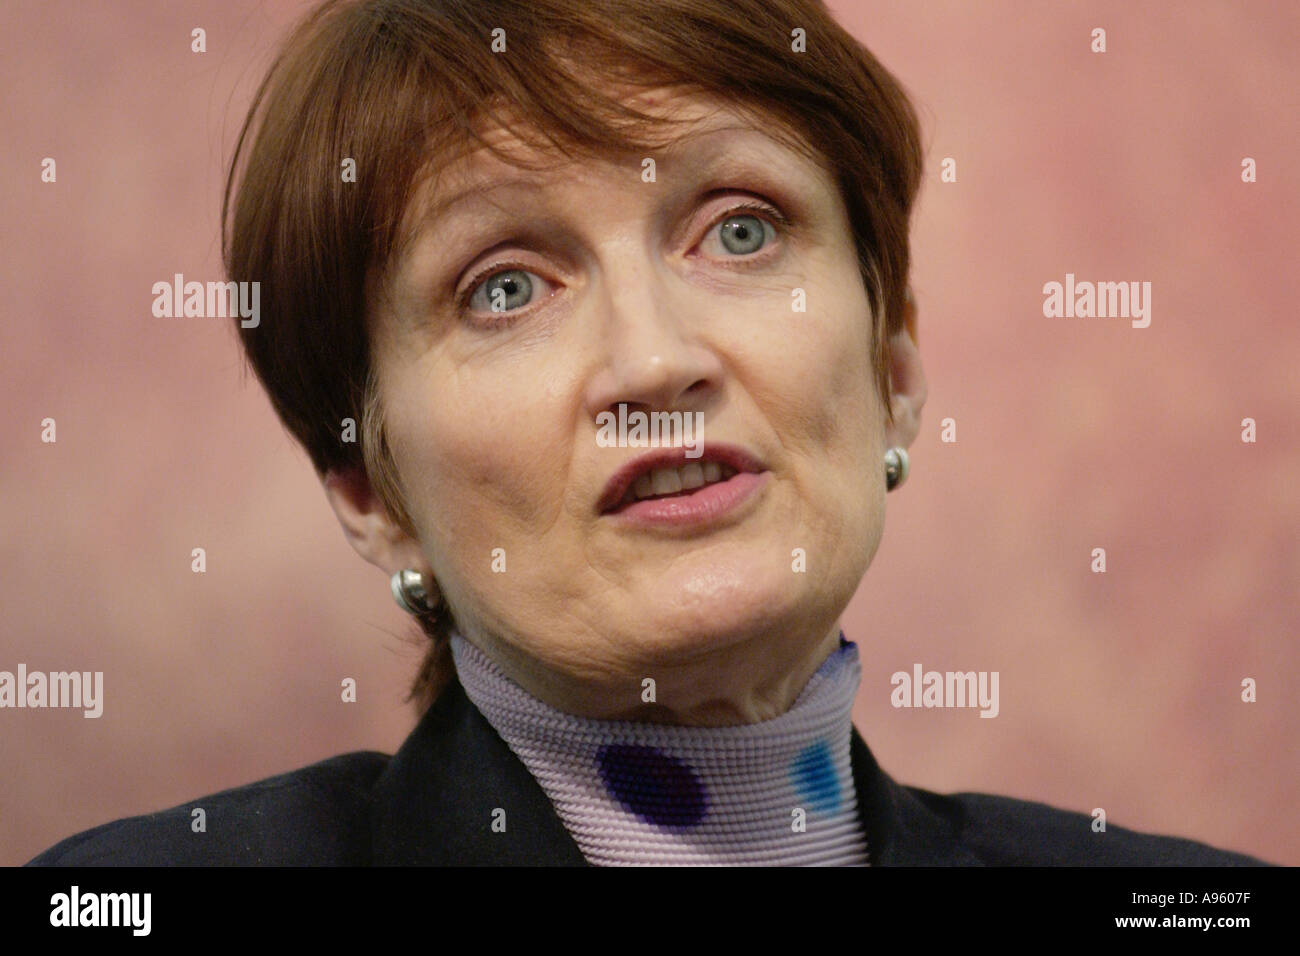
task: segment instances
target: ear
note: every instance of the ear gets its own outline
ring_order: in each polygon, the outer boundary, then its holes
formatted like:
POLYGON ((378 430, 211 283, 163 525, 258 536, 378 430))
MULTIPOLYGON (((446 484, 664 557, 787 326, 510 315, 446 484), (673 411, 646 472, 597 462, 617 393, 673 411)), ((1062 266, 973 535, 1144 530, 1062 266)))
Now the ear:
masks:
POLYGON ((909 286, 906 296, 903 328, 890 339, 891 360, 890 364, 891 404, 894 422, 886 431, 886 446, 910 447, 919 433, 922 409, 927 398, 927 388, 918 349, 917 310, 915 299, 909 286))
POLYGON ((359 466, 346 469, 330 470, 321 479, 327 498, 337 517, 347 539, 358 554, 390 576, 402 569, 409 568, 424 572, 427 580, 431 580, 431 574, 417 540, 410 537, 388 514, 379 497, 374 491, 364 469, 359 466))

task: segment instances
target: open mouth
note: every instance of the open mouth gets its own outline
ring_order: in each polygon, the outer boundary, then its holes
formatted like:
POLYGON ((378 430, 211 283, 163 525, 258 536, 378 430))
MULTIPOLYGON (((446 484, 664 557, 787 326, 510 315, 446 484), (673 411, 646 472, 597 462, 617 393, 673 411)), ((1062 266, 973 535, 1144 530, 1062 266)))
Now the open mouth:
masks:
POLYGON ((628 488, 623 497, 608 513, 616 513, 640 501, 691 497, 702 489, 727 482, 739 472, 736 468, 714 461, 690 462, 682 467, 657 469, 643 474, 628 488))

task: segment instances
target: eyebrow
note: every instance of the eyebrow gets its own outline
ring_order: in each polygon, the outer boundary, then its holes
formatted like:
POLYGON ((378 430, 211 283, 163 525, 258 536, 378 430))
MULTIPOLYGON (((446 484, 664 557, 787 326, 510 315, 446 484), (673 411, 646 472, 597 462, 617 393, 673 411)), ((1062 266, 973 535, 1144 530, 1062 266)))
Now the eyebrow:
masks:
POLYGON ((420 215, 419 228, 424 228, 433 221, 443 218, 455 207, 475 199, 480 199, 495 191, 524 188, 538 188, 541 184, 540 178, 523 175, 517 175, 506 178, 474 183, 452 196, 441 199, 429 205, 420 215))
MULTIPOLYGON (((546 176, 515 175, 504 179, 493 179, 473 183, 455 194, 432 202, 422 211, 413 231, 418 234, 435 221, 443 218, 455 207, 469 201, 481 198, 495 191, 525 188, 539 188, 546 176)), ((713 123, 703 128, 684 133, 659 152, 663 157, 678 156, 699 146, 700 141, 726 133, 752 134, 776 145, 780 144, 749 123, 731 120, 724 125, 713 123)))

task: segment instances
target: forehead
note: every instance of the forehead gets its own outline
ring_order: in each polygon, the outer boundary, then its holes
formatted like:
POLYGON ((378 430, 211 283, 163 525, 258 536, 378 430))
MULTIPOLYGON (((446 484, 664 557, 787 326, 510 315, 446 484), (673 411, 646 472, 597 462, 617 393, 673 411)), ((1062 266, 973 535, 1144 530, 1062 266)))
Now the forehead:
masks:
MULTIPOLYGON (((627 108, 664 124, 644 134, 646 151, 669 151, 704 133, 727 128, 753 130, 768 125, 739 106, 717 97, 676 87, 664 87, 614 94, 627 108)), ((555 149, 541 150, 530 144, 537 141, 537 128, 512 108, 508 107, 480 120, 476 126, 482 145, 474 149, 461 149, 442 158, 439 171, 451 179, 461 179, 450 186, 463 186, 482 176, 484 166, 496 171, 494 150, 502 152, 512 161, 542 167, 567 164, 570 160, 555 149)))
MULTIPOLYGON (((506 109, 478 128, 479 143, 433 159, 406 215, 408 236, 429 226, 468 201, 489 195, 495 186, 535 182, 539 186, 583 159, 571 158, 552 148, 538 149, 532 127, 523 138, 514 131, 526 126, 522 118, 506 109)), ((667 122, 661 140, 647 145, 647 150, 666 160, 704 150, 726 151, 741 142, 767 152, 790 150, 795 138, 770 118, 717 97, 670 87, 636 91, 620 97, 624 104, 644 114, 667 122)), ((799 152, 824 167, 824 163, 804 147, 799 152)), ((622 157, 610 155, 604 161, 616 161, 621 158, 639 161, 640 156, 622 157)))

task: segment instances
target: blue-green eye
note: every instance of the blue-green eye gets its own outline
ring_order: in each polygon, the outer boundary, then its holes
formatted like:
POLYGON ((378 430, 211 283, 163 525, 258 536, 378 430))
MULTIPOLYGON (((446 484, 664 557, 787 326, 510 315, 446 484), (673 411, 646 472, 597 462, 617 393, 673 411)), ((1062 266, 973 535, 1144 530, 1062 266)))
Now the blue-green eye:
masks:
POLYGON ((506 269, 492 274, 484 281, 474 287, 466 305, 472 310, 497 313, 515 310, 529 304, 533 296, 533 283, 530 277, 532 274, 520 269, 506 269))
POLYGON ((722 246, 735 255, 749 255, 760 250, 767 241, 766 229, 771 228, 762 220, 754 215, 744 214, 731 215, 719 225, 719 234, 722 246))
POLYGON ((749 201, 725 210, 725 216, 708 230, 701 244, 707 254, 723 259, 730 258, 751 257, 773 244, 773 240, 783 236, 790 225, 790 220, 776 208, 766 203, 749 201), (709 249, 715 242, 721 248, 709 249))

